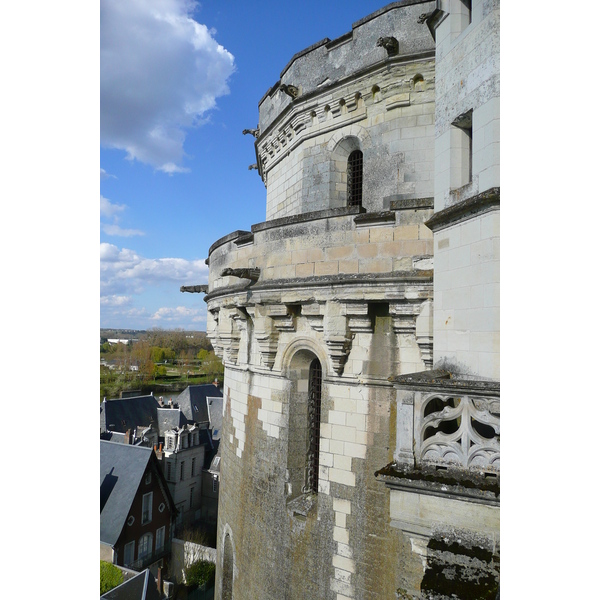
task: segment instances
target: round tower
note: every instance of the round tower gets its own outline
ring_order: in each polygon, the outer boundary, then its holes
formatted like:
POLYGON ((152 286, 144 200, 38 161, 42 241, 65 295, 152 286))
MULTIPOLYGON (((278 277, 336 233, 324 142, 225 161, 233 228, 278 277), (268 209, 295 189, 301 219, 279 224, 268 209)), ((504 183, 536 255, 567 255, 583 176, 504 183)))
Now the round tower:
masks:
POLYGON ((432 232, 424 224, 434 213, 434 41, 421 16, 435 9, 435 2, 407 1, 393 3, 355 23, 351 31, 335 40, 325 39, 296 54, 260 101, 258 129, 248 131, 255 137, 256 167, 267 189, 266 221, 220 238, 209 249, 208 336, 225 365, 221 479, 218 524, 217 597, 274 599, 291 598, 392 598, 399 588, 416 590, 423 575, 422 563, 400 531, 389 526, 390 491, 375 480, 374 471, 391 461, 395 445, 396 398, 390 377, 432 368, 432 232))

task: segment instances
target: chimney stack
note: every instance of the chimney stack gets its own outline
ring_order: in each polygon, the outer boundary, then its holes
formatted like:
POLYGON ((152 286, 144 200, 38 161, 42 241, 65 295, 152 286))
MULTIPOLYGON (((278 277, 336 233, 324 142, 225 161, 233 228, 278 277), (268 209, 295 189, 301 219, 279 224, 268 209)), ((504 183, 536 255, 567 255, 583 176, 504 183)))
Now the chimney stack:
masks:
POLYGON ((163 577, 162 570, 163 568, 159 566, 158 568, 157 579, 157 585, 158 591, 162 599, 163 593, 163 577))

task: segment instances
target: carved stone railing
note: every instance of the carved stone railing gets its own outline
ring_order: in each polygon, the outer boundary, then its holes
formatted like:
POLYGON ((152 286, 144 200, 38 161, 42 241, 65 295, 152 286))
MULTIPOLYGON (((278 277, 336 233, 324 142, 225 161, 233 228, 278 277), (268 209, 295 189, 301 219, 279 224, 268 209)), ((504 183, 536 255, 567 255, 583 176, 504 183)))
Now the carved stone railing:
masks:
POLYGON ((451 466, 464 469, 500 473, 500 394, 498 382, 463 377, 446 371, 437 370, 401 376, 393 379, 397 392, 397 442, 394 456, 396 464, 417 468, 430 465, 451 466))
POLYGON ((417 419, 416 460, 417 464, 430 463, 440 464, 451 463, 467 468, 475 467, 486 470, 499 470, 500 460, 500 398, 486 397, 473 397, 467 394, 460 396, 434 393, 426 395, 421 399, 420 406, 416 407, 418 414, 417 419))

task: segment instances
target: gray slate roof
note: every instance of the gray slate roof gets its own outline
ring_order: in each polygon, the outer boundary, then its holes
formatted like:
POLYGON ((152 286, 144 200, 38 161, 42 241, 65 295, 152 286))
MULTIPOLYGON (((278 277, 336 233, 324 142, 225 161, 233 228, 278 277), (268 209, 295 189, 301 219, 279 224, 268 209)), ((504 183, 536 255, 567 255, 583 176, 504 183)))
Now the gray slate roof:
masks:
POLYGON ((183 412, 179 409, 163 408, 158 407, 156 418, 158 426, 158 433, 159 437, 164 437, 165 432, 176 428, 177 427, 181 427, 186 424, 187 420, 183 412))
POLYGON ((159 405, 157 400, 153 395, 107 400, 102 402, 101 409, 100 428, 101 432, 109 430, 124 433, 129 429, 133 430, 136 426, 147 425, 156 420, 156 411, 159 405))
POLYGON ((100 541, 112 546, 117 542, 126 521, 132 503, 143 475, 153 452, 151 448, 116 443, 100 440, 100 502, 101 506, 100 521, 100 541))
POLYGON ((162 596, 159 594, 157 584, 154 577, 148 568, 134 577, 128 580, 101 596, 101 600, 161 600, 162 596))
POLYGON ((175 400, 188 420, 200 423, 210 421, 208 410, 208 406, 207 397, 213 397, 222 398, 222 392, 218 387, 213 384, 204 384, 202 385, 196 385, 188 386, 175 400))

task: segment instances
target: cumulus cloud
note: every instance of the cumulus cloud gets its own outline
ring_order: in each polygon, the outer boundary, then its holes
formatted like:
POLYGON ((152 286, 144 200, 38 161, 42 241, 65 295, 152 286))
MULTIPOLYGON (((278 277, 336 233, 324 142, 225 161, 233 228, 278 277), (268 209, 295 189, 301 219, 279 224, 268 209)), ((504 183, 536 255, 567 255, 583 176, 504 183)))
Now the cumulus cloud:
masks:
POLYGON ((214 32, 191 18, 196 3, 189 0, 101 0, 101 141, 104 146, 126 150, 128 159, 137 159, 167 173, 183 171, 184 143, 187 129, 202 124, 208 110, 215 107, 217 98, 229 92, 227 81, 234 70, 234 57, 213 39, 214 32))
POLYGON ((100 211, 101 217, 105 217, 112 218, 122 212, 127 208, 125 204, 120 205, 112 203, 107 199, 101 195, 100 198, 100 211))
POLYGON ((160 258, 156 259, 144 258, 131 249, 119 248, 113 244, 101 243, 100 248, 101 295, 105 296, 116 295, 139 294, 149 287, 158 286, 166 283, 176 289, 176 285, 206 283, 208 276, 208 268, 203 260, 192 261, 180 258, 160 258))
POLYGON ((166 307, 162 307, 155 312, 152 316, 151 319, 155 321, 164 321, 169 322, 185 320, 185 321, 198 322, 206 321, 206 316, 204 315, 197 309, 180 306, 174 308, 166 307))
POLYGON ((101 225, 102 231, 106 234, 111 236, 128 237, 144 235, 144 232, 140 230, 128 228, 123 228, 118 225, 119 216, 128 207, 123 204, 114 204, 104 197, 100 195, 100 210, 101 218, 108 218, 114 221, 111 223, 102 222, 101 225))

